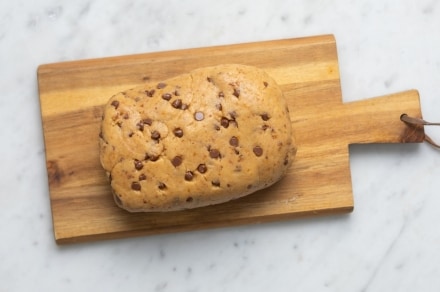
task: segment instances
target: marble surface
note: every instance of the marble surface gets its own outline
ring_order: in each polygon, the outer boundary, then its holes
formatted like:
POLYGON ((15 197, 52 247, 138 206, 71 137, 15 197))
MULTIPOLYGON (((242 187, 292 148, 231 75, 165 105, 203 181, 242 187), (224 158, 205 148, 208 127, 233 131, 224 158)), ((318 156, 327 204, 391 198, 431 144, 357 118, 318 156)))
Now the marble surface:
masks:
MULTIPOLYGON (((437 225, 440 221, 440 152, 427 145, 368 145, 350 147, 355 213, 343 216, 330 216, 258 225, 108 241, 57 247, 53 238, 36 76, 37 65, 44 63, 185 48, 316 35, 332 33, 337 39, 344 101, 351 101, 415 88, 420 91, 424 118, 440 122, 440 2, 433 0, 344 1, 296 0, 247 1, 243 0, 213 1, 132 1, 91 1, 87 0, 69 1, 42 0, 38 1, 0 1, 0 87, 3 93, 0 98, 0 151, 2 155, 0 166, 0 232, 0 291, 342 291, 440 291, 440 230, 437 225)), ((440 128, 433 127, 426 130, 433 139, 440 141, 440 128)))

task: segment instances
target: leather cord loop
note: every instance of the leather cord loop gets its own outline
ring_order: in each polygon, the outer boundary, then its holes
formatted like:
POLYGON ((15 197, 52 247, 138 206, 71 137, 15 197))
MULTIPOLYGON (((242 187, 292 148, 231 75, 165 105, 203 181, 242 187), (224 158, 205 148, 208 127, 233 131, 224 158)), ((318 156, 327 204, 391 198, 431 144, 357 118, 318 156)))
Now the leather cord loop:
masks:
MULTIPOLYGON (((408 116, 407 114, 402 114, 399 119, 409 125, 414 126, 432 126, 430 125, 440 126, 440 123, 434 123, 428 122, 422 119, 408 116)), ((440 149, 440 145, 434 142, 429 136, 425 134, 424 140, 433 146, 439 149, 440 149)))

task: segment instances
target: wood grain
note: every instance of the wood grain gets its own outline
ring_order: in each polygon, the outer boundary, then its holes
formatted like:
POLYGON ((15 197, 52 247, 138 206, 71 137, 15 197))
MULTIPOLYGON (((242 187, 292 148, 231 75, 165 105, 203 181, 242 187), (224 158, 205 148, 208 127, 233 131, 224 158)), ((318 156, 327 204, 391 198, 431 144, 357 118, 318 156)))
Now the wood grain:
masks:
POLYGON ((419 96, 416 90, 350 103, 342 103, 335 38, 330 35, 322 36, 153 53, 109 58, 42 65, 38 68, 38 81, 46 151, 46 155, 55 239, 58 244, 201 229, 207 228, 274 221, 319 214, 344 213, 352 211, 353 204, 348 145, 359 143, 393 143, 422 142, 424 136, 423 127, 411 128, 399 120, 402 113, 421 118, 419 96), (296 160, 284 179, 270 188, 228 203, 198 209, 168 213, 140 213, 132 214, 120 209, 114 204, 107 180, 99 162, 98 136, 103 105, 113 94, 141 84, 147 81, 159 81, 197 68, 223 63, 238 63, 257 66, 267 71, 282 87, 288 102, 298 147, 296 160))

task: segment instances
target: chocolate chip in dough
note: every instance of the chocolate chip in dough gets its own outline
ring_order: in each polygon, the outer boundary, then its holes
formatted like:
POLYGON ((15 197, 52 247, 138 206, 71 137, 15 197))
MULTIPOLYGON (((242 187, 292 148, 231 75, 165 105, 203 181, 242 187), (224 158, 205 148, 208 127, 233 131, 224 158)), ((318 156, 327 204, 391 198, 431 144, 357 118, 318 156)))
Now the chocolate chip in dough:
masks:
POLYGON ((137 160, 136 161, 135 159, 134 164, 136 170, 141 170, 143 167, 143 163, 141 161, 137 160))
POLYGON ((235 120, 237 117, 237 112, 235 111, 230 111, 229 114, 230 115, 232 120, 235 120))
POLYGON ((141 190, 141 186, 139 182, 132 182, 131 187, 133 190, 139 191, 141 190))
POLYGON ((259 146, 255 146, 253 149, 254 154, 258 157, 260 157, 263 153, 263 149, 259 146))
POLYGON ((175 128, 173 131, 174 135, 179 138, 183 137, 183 130, 180 128, 175 128))
POLYGON ((234 88, 233 95, 238 98, 239 98, 240 94, 240 90, 238 88, 234 88))
POLYGON ((215 180, 211 182, 212 185, 216 187, 220 187, 220 181, 219 180, 215 180))
POLYGON ((139 177, 139 181, 142 181, 147 179, 147 178, 145 174, 140 174, 139 177))
POLYGON ((162 89, 166 87, 168 85, 165 83, 161 82, 157 84, 157 89, 162 89))
POLYGON ((153 119, 147 118, 145 119, 143 119, 142 122, 144 124, 151 126, 153 121, 151 120, 153 119))
POLYGON ((221 124, 224 128, 228 128, 229 126, 229 120, 227 118, 223 117, 222 117, 220 122, 221 124))
POLYGON ((268 82, 264 81, 263 83, 265 88, 268 87, 268 82))
POLYGON ((162 95, 162 99, 167 100, 165 101, 169 101, 172 97, 173 96, 169 93, 165 93, 162 95))
POLYGON ((264 121, 268 121, 270 118, 268 114, 267 113, 263 113, 261 116, 262 120, 264 121))
POLYGON ((144 129, 144 123, 142 122, 138 122, 136 125, 136 126, 139 131, 143 131, 144 129))
POLYGON ((202 173, 206 173, 207 169, 206 165, 204 164, 200 164, 197 168, 198 172, 204 174, 202 173))
POLYGON ((172 159, 171 163, 172 161, 173 166, 178 167, 180 164, 181 166, 181 164, 183 160, 181 156, 176 156, 172 159))
POLYGON ((151 139, 155 140, 159 140, 161 136, 159 132, 157 131, 153 131, 151 134, 151 139))
POLYGON ((163 190, 167 188, 167 187, 163 182, 159 182, 158 184, 158 188, 161 190, 163 190))
POLYGON ((191 203, 193 200, 193 198, 192 197, 188 197, 186 200, 187 203, 191 203))
POLYGON ((153 155, 149 155, 148 152, 145 156, 145 160, 149 160, 153 162, 158 160, 159 158, 159 156, 153 155))
POLYGON ((155 92, 155 90, 153 89, 149 90, 148 92, 148 90, 144 92, 146 93, 148 97, 153 97, 155 92))
POLYGON ((119 101, 115 100, 114 101, 113 100, 111 104, 116 110, 119 106, 119 101))
POLYGON ((172 106, 177 109, 181 109, 182 105, 182 101, 181 99, 177 99, 172 102, 172 106))
POLYGON ((188 170, 185 174, 185 176, 184 176, 186 181, 190 181, 193 180, 194 176, 193 172, 189 171, 188 170))
POLYGON ((232 136, 229 141, 229 144, 234 147, 240 146, 239 145, 239 141, 237 137, 233 136, 232 136))
POLYGON ((214 149, 210 149, 209 152, 210 157, 214 159, 216 159, 220 157, 221 157, 221 155, 219 151, 220 150, 214 149))

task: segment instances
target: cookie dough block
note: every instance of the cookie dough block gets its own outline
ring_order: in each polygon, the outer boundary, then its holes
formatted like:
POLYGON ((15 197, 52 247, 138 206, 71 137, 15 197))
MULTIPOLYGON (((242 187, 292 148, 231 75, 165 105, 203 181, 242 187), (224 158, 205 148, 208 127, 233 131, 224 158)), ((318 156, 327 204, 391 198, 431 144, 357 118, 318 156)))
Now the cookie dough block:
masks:
POLYGON ((261 69, 243 65, 230 64, 198 69, 186 74, 156 83, 150 83, 113 95, 105 106, 100 135, 100 153, 101 163, 108 175, 115 201, 120 207, 132 212, 158 212, 188 209, 226 202, 252 193, 269 186, 281 179, 293 161, 296 151, 288 108, 281 89, 271 77, 261 69))

